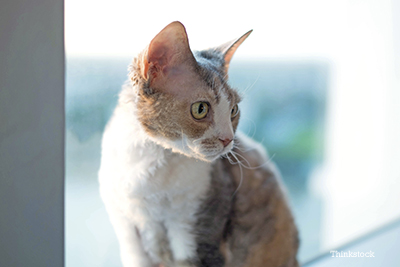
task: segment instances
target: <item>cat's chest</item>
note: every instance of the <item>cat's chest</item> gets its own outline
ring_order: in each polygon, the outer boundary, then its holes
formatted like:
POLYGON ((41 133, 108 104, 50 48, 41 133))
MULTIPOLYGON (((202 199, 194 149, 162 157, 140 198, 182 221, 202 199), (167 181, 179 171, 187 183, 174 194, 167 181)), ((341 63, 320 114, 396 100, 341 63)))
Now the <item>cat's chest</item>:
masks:
POLYGON ((127 213, 144 212, 158 220, 181 213, 195 213, 209 190, 210 186, 212 164, 178 155, 165 153, 161 159, 161 154, 151 150, 147 151, 134 151, 140 153, 140 157, 132 157, 133 161, 128 161, 124 167, 125 171, 121 175, 119 183, 115 185, 113 192, 115 199, 119 199, 118 203, 119 207, 125 206, 127 213), (159 158, 151 160, 157 154, 159 158))
POLYGON ((183 158, 179 159, 169 160, 162 166, 155 170, 151 176, 144 179, 141 182, 137 183, 134 192, 136 192, 138 198, 142 199, 143 203, 149 206, 155 205, 154 206, 169 210, 180 209, 190 206, 193 202, 197 202, 205 196, 210 187, 210 177, 211 165, 203 162, 183 158))

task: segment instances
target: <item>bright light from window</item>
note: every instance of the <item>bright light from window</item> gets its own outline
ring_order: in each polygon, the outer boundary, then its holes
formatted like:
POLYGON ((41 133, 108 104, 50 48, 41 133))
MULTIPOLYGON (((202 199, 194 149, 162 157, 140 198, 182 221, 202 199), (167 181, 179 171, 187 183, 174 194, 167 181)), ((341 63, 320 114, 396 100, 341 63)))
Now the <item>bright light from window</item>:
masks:
MULTIPOLYGON (((297 75, 277 77, 288 74, 282 69, 275 71, 276 65, 267 70, 259 70, 261 74, 249 83, 275 86, 271 80, 280 80, 287 87, 306 84, 299 94, 304 98, 306 91, 315 87, 317 93, 323 91, 323 98, 327 103, 325 147, 325 158, 321 168, 313 173, 307 183, 304 191, 318 199, 318 231, 316 240, 308 240, 302 244, 311 244, 308 252, 300 250, 302 261, 319 251, 328 249, 353 239, 399 216, 400 190, 398 163, 400 159, 400 111, 398 107, 400 80, 396 70, 400 67, 399 46, 394 46, 394 39, 399 37, 400 24, 396 26, 392 16, 392 0, 325 1, 321 0, 244 1, 234 2, 205 0, 198 3, 183 1, 74 0, 65 0, 65 28, 67 56, 80 59, 66 66, 72 78, 67 85, 67 109, 71 107, 70 117, 77 120, 83 128, 91 123, 100 125, 93 137, 84 131, 79 138, 67 132, 67 139, 72 140, 66 156, 78 162, 67 170, 71 176, 96 176, 98 162, 85 166, 80 149, 90 151, 92 157, 99 157, 101 130, 106 121, 84 120, 79 104, 91 112, 111 113, 111 108, 104 111, 104 101, 114 101, 120 86, 126 77, 125 59, 132 58, 147 45, 160 30, 172 21, 180 20, 186 27, 192 49, 201 49, 222 44, 241 35, 251 29, 255 30, 233 57, 243 59, 266 59, 263 63, 283 58, 287 62, 323 62, 330 73, 321 76, 325 86, 317 86, 320 73, 309 75, 297 75), (93 62, 79 60, 84 57, 111 58, 100 62, 98 69, 92 68, 89 74, 85 73, 93 62), (113 88, 101 88, 102 92, 90 101, 82 98, 92 96, 104 83, 113 88), (85 167, 89 173, 80 174, 85 167)), ((92 220, 87 220, 88 228, 97 238, 98 217, 92 216, 92 220)), ((242 77, 253 77, 258 69, 252 60, 242 77)), ((68 211, 80 206, 81 200, 73 199, 67 206, 67 223, 68 211)), ((71 183, 71 196, 82 189, 81 183, 71 183)), ((270 122, 280 127, 284 111, 276 110, 282 116, 270 122)), ((91 186, 92 200, 98 197, 97 184, 91 186)), ((88 257, 83 252, 81 258, 77 257, 69 262, 70 266, 88 257)), ((310 228, 315 227, 305 218, 298 218, 299 222, 310 228)), ((72 253, 78 253, 80 240, 74 238, 75 244, 71 243, 70 248, 78 248, 72 253)), ((109 256, 102 252, 104 259, 95 259, 102 263, 109 256)), ((257 125, 260 132, 269 125, 257 125)), ((313 213, 313 206, 308 206, 307 212, 313 213)), ((105 251, 110 251, 99 243, 95 243, 105 251)), ((280 135, 281 129, 269 133, 280 135)), ((84 213, 91 212, 88 204, 84 213)), ((301 197, 296 204, 303 205, 301 197)), ((87 258, 87 264, 92 265, 91 259, 87 258)), ((78 235, 86 231, 78 229, 78 235)))
POLYGON ((343 18, 346 14, 348 4, 345 0, 331 1, 308 0, 302 1, 291 0, 281 1, 246 1, 238 2, 212 1, 208 0, 195 3, 183 1, 154 1, 150 2, 117 0, 112 2, 101 0, 67 0, 66 5, 66 47, 68 55, 127 56, 134 56, 138 51, 142 50, 157 33, 170 22, 179 20, 186 26, 191 44, 194 49, 201 49, 214 45, 218 45, 241 35, 250 29, 255 29, 252 35, 240 50, 238 57, 250 56, 255 57, 282 57, 286 58, 327 57, 331 55, 333 50, 338 48, 338 42, 342 41, 339 37, 350 33, 343 18))

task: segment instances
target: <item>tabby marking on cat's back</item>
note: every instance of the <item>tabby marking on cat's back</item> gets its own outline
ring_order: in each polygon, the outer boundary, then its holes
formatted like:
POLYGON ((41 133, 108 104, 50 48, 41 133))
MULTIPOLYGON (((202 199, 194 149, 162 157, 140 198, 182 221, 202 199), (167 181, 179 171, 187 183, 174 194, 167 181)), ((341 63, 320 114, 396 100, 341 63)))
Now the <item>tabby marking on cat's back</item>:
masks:
POLYGON ((99 172, 100 192, 120 244, 121 258, 124 266, 145 267, 206 267, 231 267, 298 266, 296 256, 298 245, 297 232, 277 170, 261 146, 240 133, 236 132, 241 113, 238 107, 242 97, 228 84, 228 68, 233 55, 237 49, 249 35, 251 30, 239 38, 215 48, 195 52, 191 51, 185 28, 180 22, 173 22, 164 28, 133 61, 129 69, 129 81, 122 89, 118 104, 103 136, 101 165, 99 172))

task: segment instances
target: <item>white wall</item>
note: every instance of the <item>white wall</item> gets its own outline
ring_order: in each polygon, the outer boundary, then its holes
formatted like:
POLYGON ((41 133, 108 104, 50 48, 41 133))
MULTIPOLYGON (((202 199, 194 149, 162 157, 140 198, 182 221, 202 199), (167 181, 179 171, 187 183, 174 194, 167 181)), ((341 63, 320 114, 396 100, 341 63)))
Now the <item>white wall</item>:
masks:
POLYGON ((54 267, 63 266, 63 235, 63 202, 64 188, 63 183, 64 167, 64 55, 63 32, 63 0, 7 0, 1 2, 0 15, 0 215, 0 266, 49 266, 54 267))

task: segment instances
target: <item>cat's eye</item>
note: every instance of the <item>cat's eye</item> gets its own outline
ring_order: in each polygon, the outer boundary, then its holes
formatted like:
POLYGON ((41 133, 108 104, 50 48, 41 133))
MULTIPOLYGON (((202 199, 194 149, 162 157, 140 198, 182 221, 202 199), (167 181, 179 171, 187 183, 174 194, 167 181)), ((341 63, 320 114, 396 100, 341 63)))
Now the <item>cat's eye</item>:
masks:
POLYGON ((231 118, 232 118, 236 117, 239 112, 239 109, 237 104, 232 108, 231 113, 231 118))
POLYGON ((205 118, 208 113, 209 109, 209 105, 205 102, 197 102, 193 104, 192 103, 191 109, 191 113, 194 118, 198 120, 205 118))

